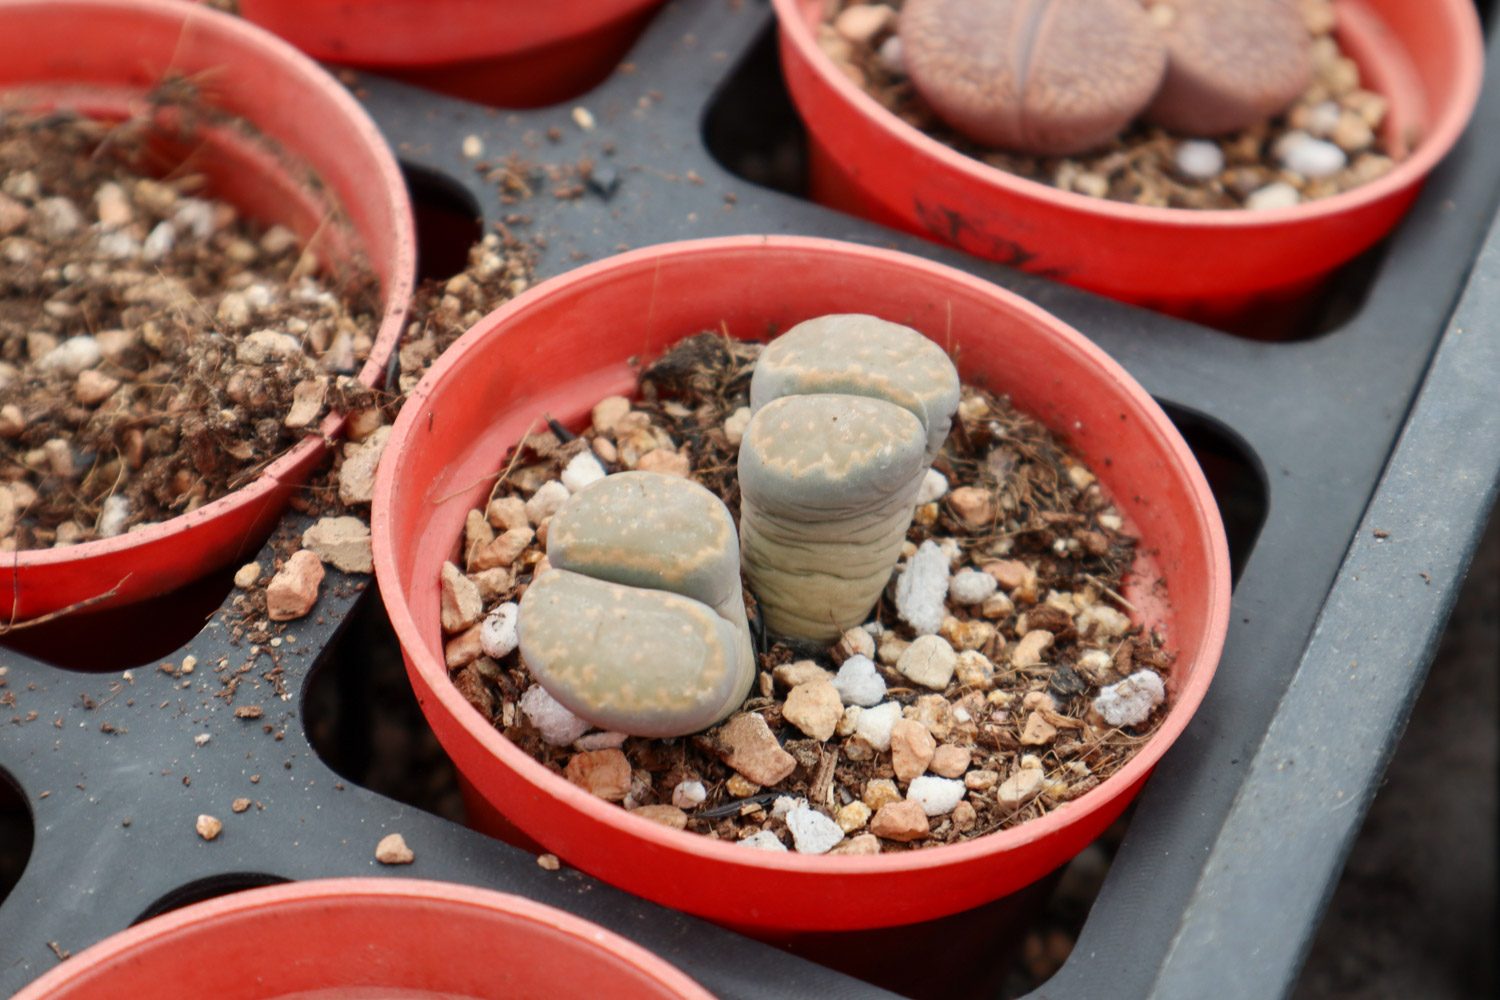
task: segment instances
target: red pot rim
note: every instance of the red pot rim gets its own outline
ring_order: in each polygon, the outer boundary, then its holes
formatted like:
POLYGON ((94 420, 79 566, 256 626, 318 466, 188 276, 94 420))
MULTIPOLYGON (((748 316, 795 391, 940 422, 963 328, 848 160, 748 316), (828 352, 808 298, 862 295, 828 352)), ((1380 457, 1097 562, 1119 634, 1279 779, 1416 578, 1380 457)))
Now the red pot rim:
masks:
POLYGON ((1206 530, 1210 561, 1219 568, 1211 582, 1204 640, 1196 649, 1180 651, 1201 666, 1181 689, 1159 729, 1122 769, 1063 808, 1015 827, 958 844, 873 856, 816 856, 752 850, 692 833, 668 829, 600 799, 546 769, 485 721, 450 682, 446 665, 426 648, 431 637, 420 632, 407 602, 394 549, 395 528, 389 516, 395 482, 395 462, 382 463, 376 482, 371 525, 375 569, 390 620, 414 671, 450 717, 491 754, 541 792, 602 823, 663 850, 689 854, 733 867, 813 874, 883 874, 925 870, 995 854, 1056 834, 1144 778, 1189 722, 1207 690, 1227 632, 1230 598, 1228 549, 1213 496, 1196 461, 1159 406, 1120 365, 1080 333, 1027 300, 958 269, 895 251, 819 238, 767 235, 713 238, 676 242, 626 252, 579 268, 539 284, 485 317, 445 352, 411 394, 393 428, 388 448, 397 448, 424 408, 421 401, 497 326, 522 314, 550 295, 590 281, 599 273, 640 261, 738 251, 748 247, 784 248, 898 262, 911 269, 936 274, 998 299, 1052 327, 1071 352, 1082 355, 1144 412, 1155 416, 1178 442, 1173 455, 1191 486, 1195 506, 1216 529, 1206 530))
MULTIPOLYGON (((175 910, 127 929, 85 949, 20 991, 14 1000, 43 1000, 64 994, 80 980, 130 960, 131 953, 143 946, 207 931, 228 916, 262 913, 271 918, 289 904, 335 904, 356 901, 402 901, 420 905, 438 901, 486 912, 506 914, 553 929, 593 949, 605 951, 685 1000, 713 1000, 712 996, 687 975, 653 953, 610 930, 562 910, 509 893, 446 882, 404 878, 356 877, 309 880, 244 890, 175 910)), ((280 961, 274 954, 267 961, 280 961)))
MULTIPOLYGON (((198 4, 169 0, 0 0, 0 19, 13 10, 42 9, 51 17, 86 17, 102 8, 130 11, 152 19, 199 22, 232 39, 235 45, 260 53, 280 64, 300 85, 318 91, 322 98, 333 103, 359 134, 366 155, 372 158, 383 180, 387 213, 395 228, 395 257, 389 261, 391 274, 381 276, 383 315, 368 359, 358 377, 367 386, 383 377, 386 361, 400 339, 415 282, 415 226, 404 177, 382 133, 359 102, 317 63, 274 35, 239 18, 198 4)), ((0 558, 0 563, 16 568, 51 566, 144 548, 192 530, 197 525, 265 502, 268 495, 289 479, 301 479, 298 469, 342 432, 344 418, 332 413, 321 422, 318 432, 308 436, 267 466, 253 481, 195 510, 122 535, 85 542, 62 549, 22 550, 0 558)), ((0 86, 0 100, 10 90, 31 91, 30 85, 0 86)))
MULTIPOLYGON (((1212 228, 1251 230, 1287 222, 1302 222, 1336 216, 1390 197, 1424 177, 1459 139, 1477 103, 1482 83, 1484 62, 1483 33, 1474 5, 1468 0, 1425 0, 1431 17, 1445 20, 1454 36, 1473 40, 1473 44, 1461 47, 1462 56, 1454 74, 1462 81, 1456 98, 1440 108, 1417 149, 1381 178, 1341 193, 1291 207, 1250 211, 1239 209, 1178 209, 1135 205, 1065 191, 994 168, 954 150, 892 114, 842 72, 819 47, 814 34, 800 12, 807 0, 773 0, 782 39, 792 45, 825 87, 835 92, 844 102, 891 137, 982 185, 1010 192, 1021 197, 1122 222, 1191 229, 1212 228)), ((1359 0, 1333 0, 1341 14, 1359 6, 1359 0)))

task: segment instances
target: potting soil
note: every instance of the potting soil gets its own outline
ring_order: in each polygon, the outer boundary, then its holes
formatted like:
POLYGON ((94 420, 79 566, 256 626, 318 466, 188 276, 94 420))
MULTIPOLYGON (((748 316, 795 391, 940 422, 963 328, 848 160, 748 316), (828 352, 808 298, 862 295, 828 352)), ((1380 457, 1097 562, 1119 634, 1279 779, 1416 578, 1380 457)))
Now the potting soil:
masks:
POLYGON ((952 656, 952 676, 923 687, 903 656, 918 638, 888 588, 865 627, 851 630, 835 648, 763 636, 758 686, 724 726, 679 739, 626 738, 595 733, 561 747, 545 740, 523 698, 534 682, 517 652, 485 656, 484 617, 520 597, 536 574, 545 570, 546 515, 533 498, 578 456, 589 453, 609 472, 635 468, 687 475, 714 491, 738 517, 737 449, 747 407, 749 378, 761 346, 709 333, 687 339, 641 372, 639 397, 632 405, 617 397, 596 408, 594 424, 577 435, 558 425, 531 433, 509 456, 485 505, 470 514, 457 559, 483 600, 483 613, 453 625, 445 647, 452 680, 474 708, 544 766, 599 795, 665 825, 721 839, 788 849, 801 808, 833 818, 845 836, 832 853, 878 853, 954 843, 1014 826, 1064 806, 1114 773, 1148 739, 1165 712, 1161 705, 1138 725, 1112 726, 1094 708, 1100 690, 1144 669, 1168 677, 1173 661, 1158 635, 1131 621, 1122 591, 1135 545, 1096 479, 1044 426, 983 389, 965 386, 955 426, 934 467, 948 483, 946 495, 919 505, 907 537, 905 573, 925 542, 939 546, 945 570, 967 571, 973 594, 954 587, 936 642, 952 656), (789 694, 833 678, 842 663, 863 652, 873 662, 889 708, 831 705, 838 728, 825 740, 789 694), (726 764, 745 718, 757 716, 797 765, 790 776, 764 789, 726 764), (919 820, 909 807, 899 828, 881 806, 935 795, 954 800, 919 820), (859 724, 862 714, 891 716, 884 728, 859 724))

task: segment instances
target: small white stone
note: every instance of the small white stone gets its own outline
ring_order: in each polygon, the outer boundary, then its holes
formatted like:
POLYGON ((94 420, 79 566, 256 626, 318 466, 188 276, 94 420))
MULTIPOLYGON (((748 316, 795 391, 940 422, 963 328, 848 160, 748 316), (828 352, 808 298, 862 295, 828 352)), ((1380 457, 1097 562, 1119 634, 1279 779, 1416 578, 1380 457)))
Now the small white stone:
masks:
POLYGON ((102 349, 93 336, 81 335, 67 339, 37 360, 37 366, 43 370, 57 373, 70 377, 75 377, 83 371, 99 364, 103 357, 102 349))
POLYGON ((566 746, 572 744, 591 728, 589 723, 579 718, 555 699, 539 684, 535 684, 521 696, 520 707, 530 721, 538 730, 544 741, 555 746, 566 746))
POLYGON ((770 815, 772 819, 784 819, 788 813, 795 809, 808 807, 807 799, 785 795, 781 795, 774 798, 770 815))
POLYGON ((1314 179, 1332 176, 1347 165, 1347 156, 1341 148, 1334 143, 1315 138, 1303 131, 1292 131, 1283 136, 1275 145, 1274 152, 1284 168, 1305 177, 1314 179))
POLYGON ((883 69, 893 77, 904 78, 908 75, 902 44, 899 35, 892 33, 881 45, 878 51, 878 59, 883 69))
POLYGON ((957 654, 950 642, 940 635, 921 635, 900 654, 896 666, 897 670, 914 683, 938 691, 943 690, 952 678, 957 666, 957 654))
POLYGON ((141 243, 127 230, 113 230, 100 234, 97 243, 100 253, 107 257, 120 260, 132 259, 141 252, 141 243))
POLYGON ((786 852, 787 848, 773 832, 766 830, 762 830, 738 842, 739 846, 754 849, 776 852, 786 852))
POLYGON ((173 222, 177 228, 189 233, 197 240, 207 240, 218 228, 215 208, 212 203, 201 199, 188 197, 179 199, 173 214, 173 222))
POLYGON ((1294 186, 1285 182, 1275 182, 1253 192, 1246 198, 1245 207, 1250 210, 1272 210, 1292 207, 1300 203, 1300 194, 1294 186))
POLYGON ((568 464, 560 475, 561 482, 571 493, 575 493, 590 484, 604 478, 607 473, 596 457, 590 452, 580 452, 568 464))
POLYGON ((945 605, 949 587, 949 560, 943 549, 930 539, 922 543, 918 550, 908 561, 897 581, 895 599, 899 615, 921 635, 935 634, 939 629, 945 613, 945 605))
POLYGON ((1223 151, 1216 142, 1205 140, 1186 140, 1179 144, 1174 155, 1174 161, 1177 171, 1185 177, 1197 180, 1209 180, 1219 175, 1223 171, 1225 160, 1223 151))
POLYGON ((85 218, 73 202, 69 198, 59 196, 43 199, 34 206, 31 212, 29 227, 32 232, 43 240, 59 240, 67 238, 87 224, 85 218))
POLYGON ((1117 727, 1138 725, 1146 721, 1155 706, 1165 700, 1165 687, 1161 677, 1152 670, 1140 670, 1116 684, 1103 687, 1092 705, 1104 718, 1109 725, 1117 727))
POLYGON ((483 155, 484 147, 482 139, 477 135, 470 134, 464 137, 461 144, 461 148, 463 156, 468 159, 478 159, 483 155))
POLYGON ((580 751, 594 751, 608 749, 617 749, 622 746, 629 734, 611 731, 601 731, 586 734, 574 741, 574 748, 580 751))
POLYGON ((483 621, 480 631, 480 643, 484 654, 498 661, 516 649, 518 642, 517 624, 518 606, 515 602, 505 602, 489 614, 483 621))
POLYGON ((907 800, 916 802, 927 816, 934 817, 950 814, 966 794, 966 787, 961 780, 950 779, 929 775, 923 775, 913 779, 908 786, 907 800))
POLYGON ((1341 118, 1341 109, 1338 103, 1332 100, 1326 100, 1310 108, 1306 120, 1306 132, 1319 138, 1326 138, 1332 135, 1337 128, 1341 118))
POLYGON ((201 747, 206 745, 211 739, 211 734, 207 733, 195 735, 194 740, 195 745, 201 747))
POLYGON ((857 654, 845 659, 832 683, 844 705, 871 706, 876 705, 884 698, 887 686, 872 660, 867 655, 857 654))
POLYGON ((740 445, 751 418, 751 411, 749 407, 742 406, 737 409, 726 418, 723 427, 726 438, 729 444, 733 446, 740 445))
POLYGON ((124 532, 126 521, 130 514, 130 501, 120 494, 112 494, 104 500, 98 525, 98 530, 101 537, 115 537, 124 532))
POLYGON ((861 737, 877 750, 886 751, 890 748, 892 727, 901 717, 901 705, 896 702, 887 702, 871 708, 866 708, 860 713, 855 728, 856 736, 861 737))
POLYGON ((682 781, 674 789, 672 795, 672 804, 683 810, 691 810, 704 802, 707 796, 706 789, 701 781, 682 781))
POLYGON ((929 468, 925 474, 918 493, 916 501, 917 506, 936 501, 947 493, 949 486, 948 479, 935 469, 929 468))
POLYGON ((786 817, 786 823, 793 837, 795 851, 805 854, 824 854, 843 840, 844 832, 836 821, 820 812, 803 806, 791 810, 786 817))
POLYGON ((994 577, 987 573, 973 568, 964 568, 954 575, 950 583, 949 594, 957 604, 968 605, 979 604, 995 593, 998 588, 998 583, 994 577))
POLYGON ((175 230, 171 223, 164 221, 157 224, 151 231, 141 245, 142 256, 148 261, 159 261, 168 255, 175 246, 176 234, 175 230))
POLYGON ((550 480, 541 486, 525 505, 528 518, 532 525, 537 525, 557 512, 570 495, 568 487, 558 480, 550 480))
POLYGON ((244 364, 261 365, 276 361, 302 356, 301 342, 294 336, 274 330, 265 329, 254 331, 236 346, 236 359, 244 364))

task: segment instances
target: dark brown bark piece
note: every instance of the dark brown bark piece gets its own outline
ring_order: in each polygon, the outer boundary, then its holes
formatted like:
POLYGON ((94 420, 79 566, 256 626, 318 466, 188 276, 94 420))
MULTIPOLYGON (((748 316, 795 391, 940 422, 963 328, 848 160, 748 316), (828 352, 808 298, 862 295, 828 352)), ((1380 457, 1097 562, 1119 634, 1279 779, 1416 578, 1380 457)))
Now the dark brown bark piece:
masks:
POLYGON ((1085 151, 1112 140, 1152 99, 1165 73, 1166 51, 1161 35, 1137 0, 908 0, 898 24, 905 61, 915 87, 941 118, 976 141, 1010 151, 1038 155, 1066 155, 1085 151))
POLYGON ((1169 52, 1168 69, 1160 90, 1144 114, 1145 121, 1183 135, 1216 136, 1235 132, 1280 115, 1305 91, 1312 79, 1311 37, 1296 7, 1287 0, 1164 0, 1155 6, 1169 52))

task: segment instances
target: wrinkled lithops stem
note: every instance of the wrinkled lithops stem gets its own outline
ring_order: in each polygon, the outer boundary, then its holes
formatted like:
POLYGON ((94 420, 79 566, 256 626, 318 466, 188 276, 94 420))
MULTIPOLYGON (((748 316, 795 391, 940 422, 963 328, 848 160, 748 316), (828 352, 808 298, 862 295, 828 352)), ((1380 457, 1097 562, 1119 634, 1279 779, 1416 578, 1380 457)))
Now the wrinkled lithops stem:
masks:
POLYGON ((805 321, 771 343, 761 355, 751 382, 752 417, 740 449, 739 472, 742 500, 740 532, 745 573, 771 632, 829 642, 864 619, 887 583, 899 555, 925 471, 946 438, 960 392, 957 372, 943 350, 910 328, 864 315, 840 314, 805 321))
POLYGON ((728 715, 747 695, 756 670, 739 578, 739 548, 732 516, 717 497, 692 481, 656 473, 628 472, 605 477, 574 494, 553 516, 547 535, 548 559, 554 569, 537 577, 520 602, 518 627, 522 656, 541 686, 574 713, 603 728, 644 736, 683 735, 706 727, 728 715))
POLYGON ((910 0, 902 7, 899 28, 904 63, 917 90, 948 124, 978 142, 1017 152, 1038 155, 1065 155, 1087 151, 1110 141, 1153 99, 1166 67, 1166 46, 1138 0, 910 0))

